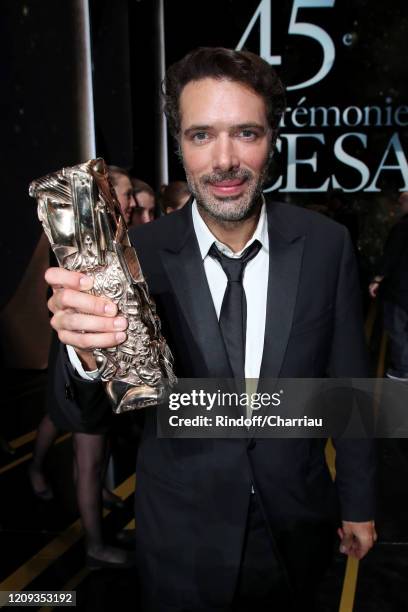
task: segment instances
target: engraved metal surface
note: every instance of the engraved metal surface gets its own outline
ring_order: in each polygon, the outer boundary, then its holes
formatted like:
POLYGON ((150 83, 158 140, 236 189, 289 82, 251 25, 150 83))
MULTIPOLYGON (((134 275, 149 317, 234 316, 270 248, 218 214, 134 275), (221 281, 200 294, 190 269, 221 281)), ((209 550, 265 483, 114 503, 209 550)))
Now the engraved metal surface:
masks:
POLYGON ((125 223, 103 159, 95 159, 79 165, 62 169, 32 182, 29 191, 30 195, 37 199, 39 218, 60 266, 70 270, 80 271, 92 276, 94 280, 91 294, 106 296, 118 305, 118 314, 128 318, 127 339, 117 347, 106 349, 95 349, 94 353, 101 376, 116 413, 158 404, 165 400, 169 386, 175 385, 176 379, 173 370, 173 359, 169 348, 161 333, 161 328, 155 305, 149 293, 135 250, 130 244, 125 223))

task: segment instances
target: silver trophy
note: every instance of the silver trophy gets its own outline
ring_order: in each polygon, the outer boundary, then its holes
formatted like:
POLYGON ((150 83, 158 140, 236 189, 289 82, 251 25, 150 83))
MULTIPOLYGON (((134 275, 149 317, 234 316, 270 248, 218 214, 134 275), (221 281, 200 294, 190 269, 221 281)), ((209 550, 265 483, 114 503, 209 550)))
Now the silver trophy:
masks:
POLYGON ((29 189, 30 196, 36 198, 38 203, 38 215, 60 266, 70 270, 80 271, 92 276, 94 283, 90 293, 108 298, 117 304, 119 314, 128 319, 127 338, 125 342, 114 348, 93 350, 99 373, 114 407, 114 412, 119 413, 158 404, 165 401, 169 388, 176 383, 172 355, 161 333, 161 327, 154 302, 150 296, 135 250, 130 244, 126 226, 103 160, 95 159, 79 165, 62 169, 32 182, 29 189))

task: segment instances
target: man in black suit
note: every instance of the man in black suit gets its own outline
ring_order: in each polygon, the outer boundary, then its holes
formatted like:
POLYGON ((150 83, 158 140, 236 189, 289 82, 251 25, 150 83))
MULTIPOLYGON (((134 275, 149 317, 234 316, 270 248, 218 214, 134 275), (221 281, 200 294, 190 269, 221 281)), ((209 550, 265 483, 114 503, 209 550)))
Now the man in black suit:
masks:
MULTIPOLYGON (((177 376, 193 378, 269 378, 362 377, 367 375, 358 283, 351 243, 344 227, 316 214, 276 202, 263 203, 262 189, 285 103, 283 88, 273 68, 254 54, 218 48, 197 49, 169 69, 166 78, 166 113, 179 147, 194 202, 182 210, 132 232, 131 237, 163 322, 163 329, 174 354, 177 376)), ((325 460, 323 439, 157 439, 155 409, 147 409, 144 433, 138 456, 136 499, 137 544, 146 608, 158 612, 229 610, 312 610, 315 587, 332 554, 333 533, 340 519, 341 551, 361 559, 375 542, 373 496, 374 460, 371 442, 337 439, 336 485, 332 483, 325 460)), ((105 400, 100 384, 82 379, 95 365, 91 348, 114 346, 124 340, 127 321, 116 315, 116 307, 103 299, 83 293, 93 282, 81 274, 53 268, 45 276, 55 292, 48 305, 53 313, 52 323, 62 342, 76 348, 79 359, 75 371, 63 349, 57 382, 62 401, 76 401, 91 410, 105 400), (73 391, 64 399, 62 391, 64 384, 73 391)))
POLYGON ((382 258, 378 265, 378 273, 370 284, 369 289, 371 297, 375 298, 379 292, 384 301, 384 324, 389 336, 390 342, 391 363, 386 373, 386 377, 403 382, 408 382, 408 191, 400 193, 399 200, 401 216, 392 228, 386 241, 382 258))

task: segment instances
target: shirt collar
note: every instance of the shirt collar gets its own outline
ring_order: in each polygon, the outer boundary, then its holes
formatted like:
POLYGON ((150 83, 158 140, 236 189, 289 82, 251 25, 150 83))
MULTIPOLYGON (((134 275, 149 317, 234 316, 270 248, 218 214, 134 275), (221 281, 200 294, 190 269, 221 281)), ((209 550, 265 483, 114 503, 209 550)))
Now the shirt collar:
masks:
POLYGON ((196 201, 194 199, 192 206, 192 217, 194 229, 197 239, 202 259, 204 260, 208 254, 208 252, 214 242, 221 252, 230 257, 239 257, 245 249, 256 240, 260 242, 263 250, 268 253, 269 251, 269 245, 266 210, 265 199, 263 201, 257 226, 253 235, 241 251, 234 254, 228 246, 218 241, 207 226, 199 213, 196 201))

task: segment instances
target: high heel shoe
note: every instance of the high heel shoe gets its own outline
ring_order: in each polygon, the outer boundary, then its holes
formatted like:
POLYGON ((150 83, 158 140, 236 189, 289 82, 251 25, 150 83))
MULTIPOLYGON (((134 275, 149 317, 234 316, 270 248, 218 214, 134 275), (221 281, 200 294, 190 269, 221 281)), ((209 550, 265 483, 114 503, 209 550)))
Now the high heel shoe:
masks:
POLYGON ((34 472, 38 472, 33 466, 31 463, 28 468, 28 476, 31 488, 33 493, 36 497, 42 501, 46 501, 46 502, 54 500, 54 495, 52 490, 50 486, 46 486, 45 488, 40 490, 35 487, 33 478, 34 472))
POLYGON ((86 564, 87 568, 91 570, 106 569, 126 569, 131 568, 135 566, 135 560, 134 556, 130 553, 126 553, 122 561, 117 560, 117 561, 110 560, 97 558, 91 554, 87 553, 86 558, 86 564))
POLYGON ((104 489, 102 496, 102 503, 104 508, 112 510, 121 510, 125 508, 125 503, 120 497, 116 495, 108 489, 104 489), (104 498, 104 494, 107 496, 104 498))

